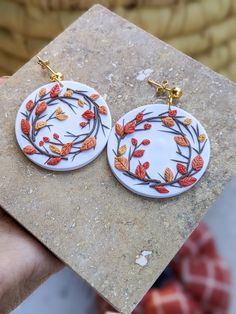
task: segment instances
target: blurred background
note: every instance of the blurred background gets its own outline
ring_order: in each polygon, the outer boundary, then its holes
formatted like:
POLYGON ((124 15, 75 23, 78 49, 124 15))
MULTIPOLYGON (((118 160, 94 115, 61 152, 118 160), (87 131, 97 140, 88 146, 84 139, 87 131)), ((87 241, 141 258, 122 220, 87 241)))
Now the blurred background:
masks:
POLYGON ((9 75, 13 73, 30 58, 75 20, 94 4, 99 3, 116 12, 130 21, 196 59, 236 82, 236 0, 99 0, 0 0, 0 75, 9 75))
MULTIPOLYGON (((96 0, 0 0, 0 76, 12 74, 67 27, 71 23, 81 15, 95 3, 99 3, 114 11, 125 18, 211 68, 236 82, 236 0, 96 0)), ((27 300, 16 309, 13 314, 97 314, 96 296, 94 291, 68 268, 53 276, 30 296, 27 300)), ((234 240, 236 235, 235 223, 236 219, 236 178, 227 187, 216 203, 210 210, 205 219, 213 235, 219 252, 231 269, 234 283, 232 291, 233 296, 229 312, 231 314, 236 314, 236 288, 235 284, 236 272, 236 253, 234 240)))

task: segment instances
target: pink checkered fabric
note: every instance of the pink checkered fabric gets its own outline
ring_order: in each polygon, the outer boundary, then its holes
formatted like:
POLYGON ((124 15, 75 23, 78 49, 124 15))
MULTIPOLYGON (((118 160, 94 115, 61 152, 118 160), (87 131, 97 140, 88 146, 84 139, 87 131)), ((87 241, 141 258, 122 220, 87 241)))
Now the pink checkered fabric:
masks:
POLYGON ((195 300, 199 303, 203 314, 226 314, 230 305, 231 279, 231 275, 227 265, 225 263, 219 256, 215 246, 213 237, 208 228, 205 224, 200 224, 198 228, 194 231, 182 247, 174 259, 171 264, 180 281, 188 292, 193 296, 195 300))
POLYGON ((225 314, 228 310, 230 301, 231 281, 231 277, 228 268, 224 262, 219 258, 215 258, 215 259, 204 256, 196 258, 193 257, 189 258, 187 257, 180 261, 180 268, 179 277, 185 288, 194 298, 200 305, 204 313, 225 314))
POLYGON ((184 291, 183 286, 177 281, 173 280, 167 284, 164 288, 160 289, 152 289, 148 292, 144 298, 143 303, 143 310, 142 314, 146 313, 149 314, 201 314, 201 310, 199 308, 197 303, 192 299, 191 295, 184 291))

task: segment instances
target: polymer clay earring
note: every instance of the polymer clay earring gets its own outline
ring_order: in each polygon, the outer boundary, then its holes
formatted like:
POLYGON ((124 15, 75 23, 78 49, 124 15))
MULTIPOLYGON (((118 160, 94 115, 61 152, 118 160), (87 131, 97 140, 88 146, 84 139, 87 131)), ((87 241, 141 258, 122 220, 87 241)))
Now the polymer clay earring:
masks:
POLYGON ((167 81, 164 81, 160 84, 149 79, 149 83, 157 88, 157 94, 166 94, 168 98, 168 104, 158 103, 145 105, 129 112, 119 119, 112 130, 108 142, 107 152, 109 164, 115 176, 126 188, 139 195, 152 198, 163 198, 176 196, 188 190, 196 184, 205 172, 210 158, 210 145, 208 137, 205 130, 199 121, 186 111, 173 105, 173 100, 179 99, 182 95, 182 90, 176 87, 170 88, 167 81))
POLYGON ((43 69, 47 69, 51 73, 50 78, 52 83, 42 86, 31 93, 23 102, 20 107, 17 115, 15 128, 17 141, 23 153, 34 163, 48 170, 63 171, 73 170, 85 166, 97 157, 102 151, 106 145, 111 128, 111 117, 109 109, 105 101, 97 91, 87 85, 72 81, 64 81, 64 77, 62 73, 53 71, 49 64, 49 60, 44 61, 38 56, 38 63, 43 69))

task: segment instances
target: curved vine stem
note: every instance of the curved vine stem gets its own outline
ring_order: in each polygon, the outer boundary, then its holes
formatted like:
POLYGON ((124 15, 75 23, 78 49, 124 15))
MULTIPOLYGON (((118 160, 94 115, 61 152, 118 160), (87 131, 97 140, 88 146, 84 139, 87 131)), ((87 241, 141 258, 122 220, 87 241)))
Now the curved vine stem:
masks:
MULTIPOLYGON (((133 179, 138 179, 141 183, 136 183, 139 185, 148 185, 154 188, 158 186, 169 186, 182 187, 175 184, 180 180, 190 176, 194 176, 197 172, 191 167, 192 151, 193 149, 197 154, 201 154, 205 146, 207 140, 202 144, 198 141, 199 133, 199 128, 197 124, 196 130, 192 125, 193 135, 189 128, 179 119, 183 116, 175 116, 173 119, 177 127, 177 131, 174 127, 163 125, 168 129, 162 131, 180 136, 185 138, 186 136, 182 128, 188 133, 189 133, 194 143, 195 142, 194 138, 194 134, 198 143, 198 149, 192 147, 190 141, 188 147, 188 155, 183 154, 178 144, 176 142, 177 148, 177 154, 186 160, 180 160, 172 159, 172 161, 178 162, 186 165, 187 170, 186 174, 181 174, 177 171, 175 176, 172 181, 168 182, 164 181, 164 182, 156 178, 152 178, 146 174, 146 177, 142 179, 130 170, 130 162, 132 159, 134 152, 139 148, 141 144, 135 145, 133 151, 130 146, 128 160, 129 166, 129 170, 123 172, 123 174, 133 179)), ((168 111, 160 114, 160 115, 153 117, 147 117, 136 123, 136 127, 146 122, 161 122, 163 118, 168 118, 168 111)), ((117 150, 112 152, 117 156, 119 156, 119 150, 121 146, 122 141, 127 135, 119 136, 115 133, 117 140, 117 150)), ((153 113, 151 112, 146 112, 142 111, 144 117, 148 115, 153 113)), ((135 129, 135 133, 137 131, 145 131, 144 127, 143 129, 135 129)), ((136 119, 133 119, 126 123, 127 124, 132 123, 136 119)), ((124 126, 124 120, 123 122, 123 128, 124 126)), ((164 180, 166 179, 161 176, 164 180)))
MULTIPOLYGON (((77 101, 81 98, 70 96, 57 96, 52 98, 49 94, 51 93, 49 92, 42 96, 37 98, 37 94, 35 98, 33 107, 31 111, 26 113, 22 112, 20 113, 27 119, 25 120, 31 121, 31 131, 29 136, 22 135, 37 151, 38 154, 44 155, 49 158, 53 158, 60 157, 65 160, 68 160, 68 158, 53 154, 49 153, 47 149, 44 146, 44 150, 35 144, 36 138, 40 130, 47 127, 49 130, 52 125, 46 125, 39 130, 35 131, 35 127, 38 121, 44 118, 47 115, 43 114, 38 116, 34 115, 35 110, 39 103, 45 101, 48 106, 53 106, 57 105, 60 101, 64 103, 75 113, 74 108, 78 107, 68 101, 71 100, 75 100, 77 101)), ((73 94, 81 96, 86 102, 91 110, 93 106, 94 117, 93 120, 93 124, 91 128, 87 133, 75 135, 68 132, 65 136, 74 138, 72 142, 73 144, 74 151, 69 154, 73 155, 72 160, 81 152, 80 147, 76 146, 81 144, 92 135, 96 137, 99 131, 101 126, 105 137, 105 131, 104 129, 108 127, 102 123, 102 120, 99 111, 99 107, 97 103, 83 91, 69 89, 73 91, 73 94)), ((59 140, 58 140, 56 141, 49 141, 48 143, 53 145, 62 146, 66 144, 59 140)), ((55 114, 55 110, 47 120, 47 122, 51 120, 56 118, 52 116, 55 114)))

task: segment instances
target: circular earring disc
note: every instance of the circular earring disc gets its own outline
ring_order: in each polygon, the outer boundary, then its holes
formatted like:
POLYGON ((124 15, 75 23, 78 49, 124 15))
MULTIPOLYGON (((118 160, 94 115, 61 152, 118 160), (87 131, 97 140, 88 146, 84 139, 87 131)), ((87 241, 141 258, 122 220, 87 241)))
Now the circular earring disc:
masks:
POLYGON ((97 157, 102 151, 106 145, 111 128, 111 117, 109 109, 104 99, 92 88, 88 86, 77 82, 69 81, 62 81, 62 87, 57 83, 50 83, 39 88, 29 95, 23 102, 19 110, 17 115, 15 128, 17 141, 24 154, 34 163, 48 170, 63 171, 67 171, 76 169, 85 166, 97 157))
POLYGON ((163 198, 176 196, 190 189, 193 185, 197 183, 207 169, 210 157, 210 146, 209 139, 204 128, 197 119, 182 109, 173 106, 168 112, 168 106, 163 104, 152 104, 137 108, 127 113, 117 122, 110 135, 107 149, 109 164, 115 176, 125 187, 133 192, 142 196, 154 198, 163 198))

